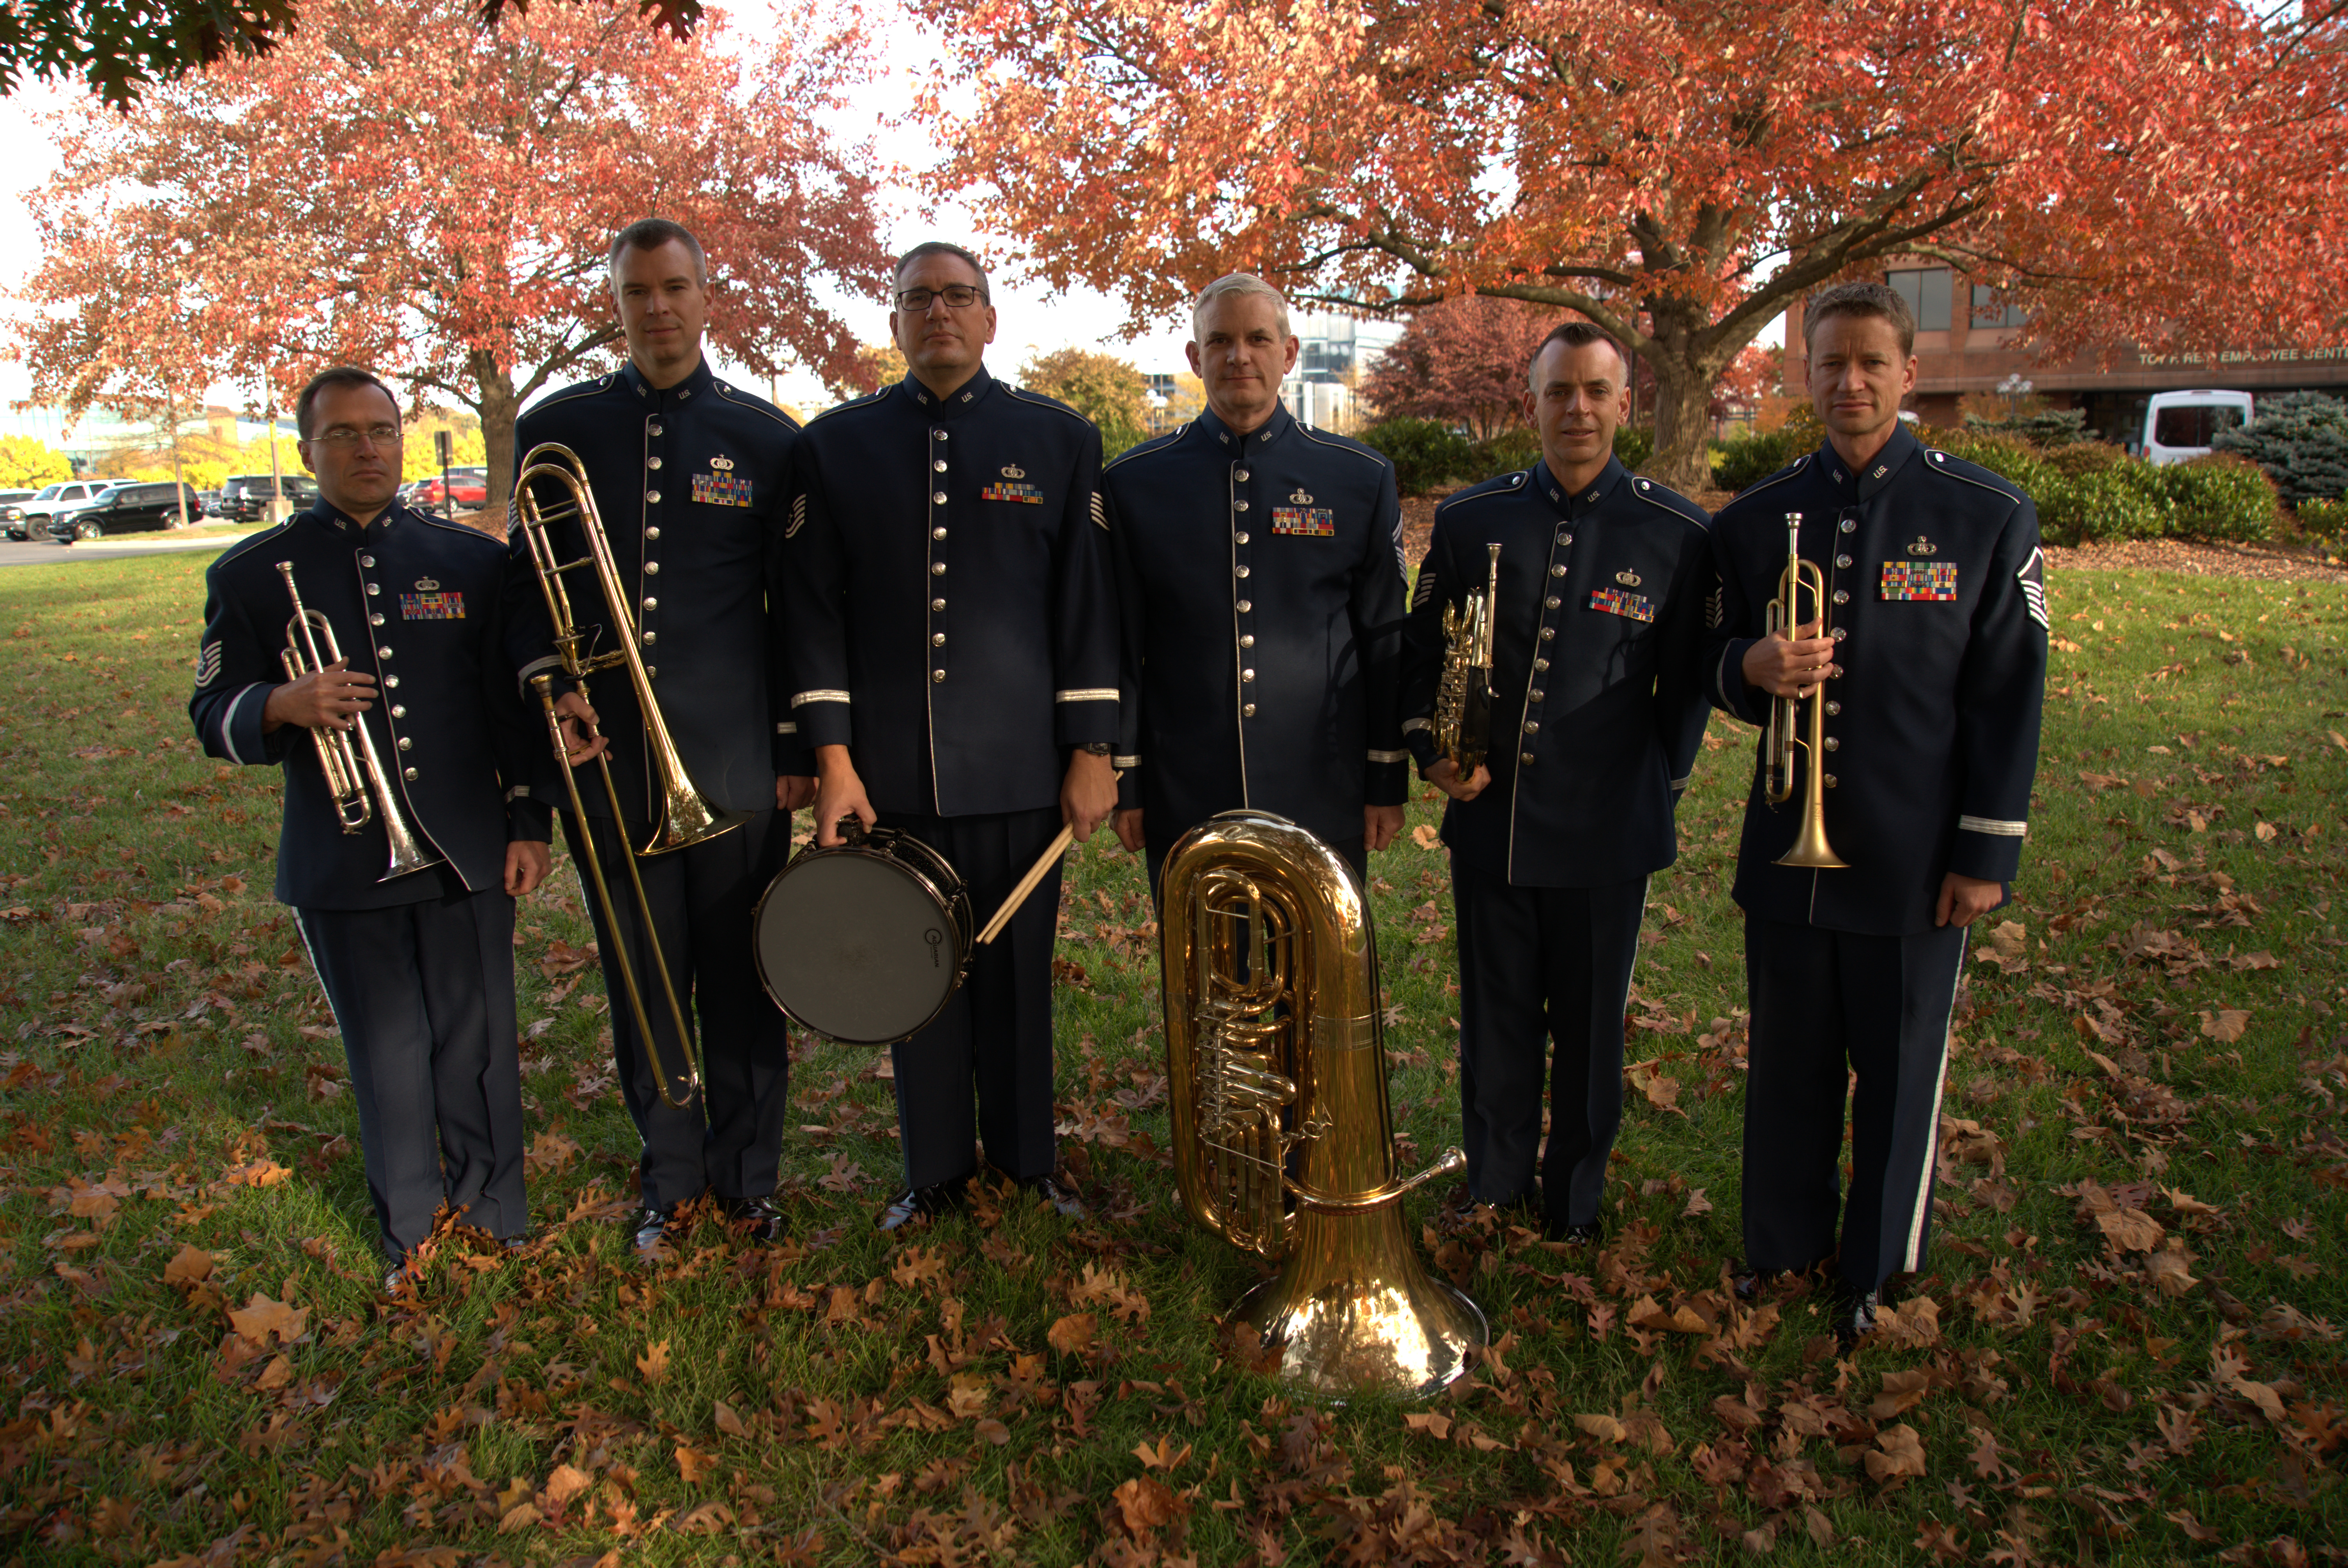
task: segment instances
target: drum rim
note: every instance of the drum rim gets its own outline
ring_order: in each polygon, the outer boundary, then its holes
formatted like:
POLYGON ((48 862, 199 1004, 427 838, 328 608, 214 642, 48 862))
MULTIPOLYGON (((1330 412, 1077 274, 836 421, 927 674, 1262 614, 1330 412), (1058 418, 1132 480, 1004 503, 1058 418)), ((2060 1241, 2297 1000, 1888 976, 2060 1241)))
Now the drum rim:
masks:
POLYGON ((887 1047, 904 1042, 936 1020, 965 980, 973 945, 972 912, 965 884, 942 852, 901 829, 868 829, 865 843, 819 846, 810 842, 777 872, 754 906, 752 920, 752 955, 763 991, 788 1020, 832 1043, 856 1047, 887 1047), (804 863, 843 854, 886 862, 908 876, 938 905, 955 943, 957 955, 953 979, 930 1013, 903 1034, 881 1039, 853 1039, 829 1033, 794 1010, 773 986, 757 935, 767 905, 784 879, 804 863), (898 842, 911 842, 955 883, 951 894, 939 886, 928 869, 893 852, 898 842))

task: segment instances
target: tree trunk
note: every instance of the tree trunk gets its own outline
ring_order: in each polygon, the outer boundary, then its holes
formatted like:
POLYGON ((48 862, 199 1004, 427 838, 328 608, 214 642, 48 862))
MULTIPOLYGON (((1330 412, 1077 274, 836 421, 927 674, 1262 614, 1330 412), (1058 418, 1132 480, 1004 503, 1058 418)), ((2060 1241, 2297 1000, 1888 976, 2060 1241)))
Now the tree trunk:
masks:
POLYGON ((1709 404, 1716 369, 1675 357, 1651 359, 1656 377, 1653 397, 1654 447, 1642 472, 1690 497, 1712 487, 1707 448, 1710 432, 1709 404))
POLYGON ((510 370, 499 365, 489 353, 476 350, 469 356, 469 366, 481 395, 474 408, 481 422, 488 474, 488 495, 482 512, 474 523, 484 531, 502 539, 505 536, 511 481, 516 469, 515 428, 520 402, 510 370))

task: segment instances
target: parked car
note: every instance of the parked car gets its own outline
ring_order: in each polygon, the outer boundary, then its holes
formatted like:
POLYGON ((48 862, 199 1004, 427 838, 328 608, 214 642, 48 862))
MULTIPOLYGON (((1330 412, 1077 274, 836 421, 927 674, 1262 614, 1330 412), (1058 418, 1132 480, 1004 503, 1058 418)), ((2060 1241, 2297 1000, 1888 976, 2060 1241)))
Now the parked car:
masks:
POLYGON ((187 521, 201 521, 203 513, 194 487, 184 484, 121 482, 107 487, 96 496, 70 509, 58 511, 48 525, 48 533, 61 543, 97 539, 113 534, 159 530, 180 526, 184 504, 187 521))
POLYGON ((2177 464, 2209 453, 2217 432, 2247 425, 2254 415, 2255 401, 2250 393, 2233 390, 2199 389, 2156 393, 2149 400, 2137 451, 2153 465, 2177 464))
POLYGON ((44 487, 26 500, 0 505, 0 529, 9 539, 21 541, 47 536, 49 524, 59 508, 82 505, 115 481, 94 480, 61 482, 44 487))
MULTIPOLYGON (((448 472, 448 487, 458 509, 479 509, 486 505, 488 497, 488 469, 484 466, 451 467, 448 472)), ((444 512, 448 509, 440 476, 435 475, 416 482, 407 492, 406 504, 417 509, 444 512)))
MULTIPOLYGON (((239 522, 253 522, 263 518, 273 493, 271 475, 233 476, 224 480, 220 494, 218 517, 239 522)), ((308 507, 319 497, 315 481, 306 475, 286 474, 277 481, 277 492, 295 511, 308 507)))

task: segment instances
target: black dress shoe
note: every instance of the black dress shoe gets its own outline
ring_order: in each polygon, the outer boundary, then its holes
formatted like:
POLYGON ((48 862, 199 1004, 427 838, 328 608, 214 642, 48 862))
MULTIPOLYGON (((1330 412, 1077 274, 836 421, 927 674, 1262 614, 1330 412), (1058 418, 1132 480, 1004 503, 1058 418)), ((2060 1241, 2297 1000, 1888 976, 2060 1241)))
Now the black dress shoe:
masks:
POLYGON ((1838 1350, 1847 1355, 1877 1327, 1878 1291, 1855 1292, 1845 1284, 1838 1293, 1833 1317, 1833 1326, 1838 1350))
POLYGON ((412 1258, 391 1265, 383 1277, 382 1286, 385 1296, 396 1296, 405 1292, 411 1292, 420 1282, 420 1265, 412 1258))
POLYGON ((1032 1194, 1038 1200, 1048 1204, 1064 1218, 1081 1219, 1088 1216, 1088 1210, 1079 1198, 1058 1183, 1053 1174, 1021 1179, 1018 1184, 1021 1189, 1032 1194))
POLYGON ((1736 1299, 1740 1304, 1750 1305, 1778 1282, 1790 1278, 1818 1278, 1829 1259, 1823 1259, 1797 1269, 1764 1269, 1739 1263, 1732 1275, 1732 1287, 1736 1299))
POLYGON ((886 1232, 895 1231, 921 1218, 936 1217, 961 1212, 967 1205, 968 1178, 910 1189, 889 1205, 876 1217, 875 1227, 886 1232))
POLYGON ((1579 1247, 1592 1246, 1602 1239, 1603 1230, 1601 1221, 1594 1221, 1563 1225, 1550 1224, 1545 1226, 1545 1240, 1579 1247))
POLYGON ((675 1209, 644 1205, 635 1211, 629 1224, 632 1248, 640 1256, 651 1255, 668 1245, 678 1228, 675 1209))
POLYGON ((783 1207, 771 1194, 752 1197, 723 1198, 719 1202, 729 1229, 761 1243, 778 1243, 788 1235, 788 1222, 783 1207))

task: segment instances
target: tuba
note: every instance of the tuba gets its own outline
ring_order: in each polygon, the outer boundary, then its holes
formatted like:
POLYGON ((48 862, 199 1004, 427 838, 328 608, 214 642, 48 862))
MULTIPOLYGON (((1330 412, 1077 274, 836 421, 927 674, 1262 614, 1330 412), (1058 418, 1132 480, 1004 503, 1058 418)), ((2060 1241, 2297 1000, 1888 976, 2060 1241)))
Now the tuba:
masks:
POLYGON ((1426 1181, 1465 1164, 1457 1148, 1415 1176, 1396 1179, 1372 929, 1360 885, 1334 850, 1296 825, 1266 812, 1226 811, 1184 835, 1162 868, 1162 966, 1173 1155, 1179 1189, 1191 1219, 1230 1242, 1281 1265, 1278 1276, 1249 1291, 1230 1314, 1277 1348, 1279 1376, 1307 1391, 1334 1398, 1376 1391, 1408 1399, 1434 1394, 1465 1373, 1468 1351, 1488 1342, 1487 1324, 1476 1304, 1424 1268, 1404 1222, 1401 1198, 1426 1181))
POLYGON ((1445 605, 1440 622, 1446 644, 1433 720, 1433 738, 1439 757, 1452 760, 1463 783, 1484 762, 1488 751, 1493 692, 1491 683, 1500 544, 1490 543, 1488 584, 1481 594, 1468 593, 1464 608, 1445 605))
MULTIPOLYGON (((351 729, 313 729, 310 734, 344 835, 355 835, 379 815, 388 840, 389 865, 380 883, 438 864, 443 858, 421 840, 403 815, 363 714, 355 717, 351 729)), ((294 611, 286 629, 287 645, 280 658, 289 681, 297 681, 343 659, 336 637, 326 616, 305 607, 295 581, 293 561, 274 563, 287 588, 294 611)))
MULTIPOLYGON (((590 835, 580 832, 576 846, 584 882, 597 901, 614 949, 612 958, 664 1100, 678 1109, 692 1105, 703 1081, 695 1042, 651 920, 636 859, 714 839, 743 823, 745 815, 720 807, 695 787, 665 724, 641 656, 636 627, 580 457, 565 446, 544 442, 524 456, 514 487, 515 518, 527 544, 551 620, 561 668, 585 702, 588 674, 623 666, 644 723, 648 758, 662 797, 661 817, 644 848, 623 856, 635 901, 648 966, 658 983, 685 1059, 682 1093, 662 1058, 645 1005, 642 982, 622 936, 609 883, 590 835), (565 573, 591 567, 617 634, 615 651, 591 654, 593 632, 579 627, 563 579, 565 573), (588 554, 568 561, 559 560, 551 531, 556 526, 575 520, 588 554), (532 486, 542 479, 566 498, 551 507, 543 507, 532 486)), ((549 673, 532 676, 576 822, 585 822, 582 796, 564 748, 549 673)), ((606 753, 597 759, 616 829, 626 822, 606 753)))
MULTIPOLYGON (((1822 768, 1828 747, 1824 735, 1824 678, 1805 698, 1773 698, 1765 744, 1764 795, 1772 805, 1784 804, 1795 794, 1794 768, 1797 750, 1808 753, 1800 819, 1794 845, 1774 864, 1804 868, 1846 868, 1827 840, 1823 822, 1823 792, 1828 781, 1822 768), (1807 726, 1807 735, 1797 734, 1797 728, 1807 726)), ((1765 630, 1791 637, 1806 621, 1800 613, 1802 593, 1807 593, 1822 630, 1827 619, 1828 599, 1821 569, 1800 558, 1798 534, 1802 513, 1787 513, 1788 559, 1778 582, 1777 593, 1766 609, 1765 630)))

